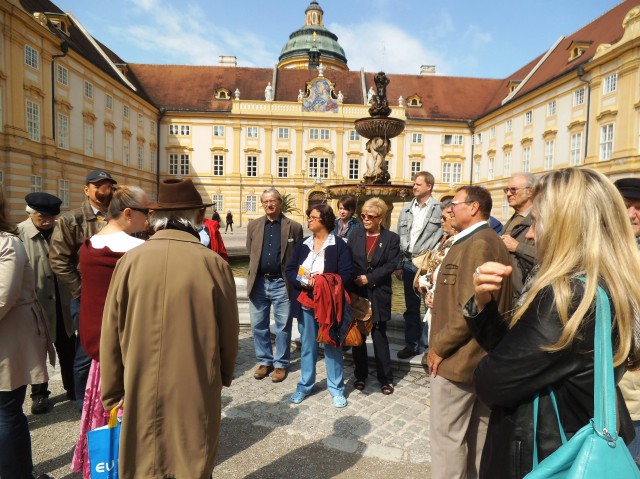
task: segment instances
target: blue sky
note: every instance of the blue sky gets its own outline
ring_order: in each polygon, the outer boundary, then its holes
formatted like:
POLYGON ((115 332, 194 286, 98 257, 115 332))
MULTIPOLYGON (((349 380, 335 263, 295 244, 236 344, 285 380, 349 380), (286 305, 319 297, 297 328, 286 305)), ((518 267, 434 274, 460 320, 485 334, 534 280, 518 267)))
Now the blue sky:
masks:
MULTIPOLYGON (((546 50, 561 36, 573 33, 619 3, 615 0, 494 0, 487 2, 471 0, 318 0, 324 11, 324 25, 338 36, 352 70, 363 68, 368 71, 384 70, 391 73, 418 74, 421 64, 436 65, 438 74, 475 77, 502 78, 515 71, 546 50)), ((289 34, 304 25, 304 11, 309 4, 309 0, 238 0, 231 2, 216 0, 111 0, 107 1, 77 0, 53 0, 62 10, 73 13, 91 34, 128 62, 139 63, 217 65, 219 55, 236 55, 240 66, 273 67, 289 34)))

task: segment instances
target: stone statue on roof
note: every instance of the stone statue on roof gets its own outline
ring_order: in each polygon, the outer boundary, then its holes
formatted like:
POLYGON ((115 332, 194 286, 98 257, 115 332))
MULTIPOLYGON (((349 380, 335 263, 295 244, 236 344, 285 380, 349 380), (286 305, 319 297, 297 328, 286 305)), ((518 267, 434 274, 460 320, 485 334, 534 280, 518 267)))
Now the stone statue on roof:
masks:
MULTIPOLYGON (((323 77, 324 75, 324 70, 325 68, 323 64, 321 62, 318 67, 318 75, 319 77, 323 77)), ((314 33, 315 35, 315 32, 314 33)))
POLYGON ((272 87, 270 82, 268 82, 268 84, 265 89, 265 101, 269 101, 267 102, 273 101, 272 91, 272 87))
POLYGON ((404 100, 402 96, 400 96, 398 100, 398 105, 399 107, 403 107, 404 103, 404 100))
POLYGON ((339 104, 342 104, 344 99, 344 96, 341 91, 339 91, 337 96, 337 100, 339 104))
POLYGON ((299 89, 299 93, 297 99, 298 101, 302 101, 304 96, 303 91, 302 89, 299 89))
POLYGON ((234 93, 235 99, 236 100, 240 100, 240 91, 237 87, 234 93))
POLYGON ((372 86, 371 86, 367 94, 367 104, 371 104, 372 99, 375 94, 375 92, 372 86))

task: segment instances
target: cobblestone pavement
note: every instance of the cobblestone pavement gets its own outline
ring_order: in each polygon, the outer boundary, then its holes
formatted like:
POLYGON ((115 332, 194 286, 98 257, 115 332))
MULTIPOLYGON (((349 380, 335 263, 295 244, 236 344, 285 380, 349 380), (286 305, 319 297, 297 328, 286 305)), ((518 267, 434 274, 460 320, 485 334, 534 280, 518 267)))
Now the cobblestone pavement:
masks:
MULTIPOLYGON (((326 386, 324 360, 318 360, 317 375, 318 383, 310 396, 298 405, 289 404, 288 397, 293 392, 300 375, 298 350, 292 353, 292 363, 289 376, 283 383, 273 384, 269 378, 257 382, 252 376, 256 366, 251 333, 243 330, 240 335, 240 350, 233 385, 222 392, 223 415, 215 479, 255 478, 328 478, 337 477, 362 478, 395 477, 429 479, 430 475, 429 422, 429 382, 424 374, 415 372, 396 373, 396 391, 392 396, 383 396, 374 376, 370 374, 365 391, 353 390, 353 366, 345 364, 346 394, 350 405, 343 409, 334 409, 326 386)), ((50 413, 39 416, 30 415, 30 399, 24 403, 32 434, 34 457, 37 473, 49 472, 56 478, 74 478, 69 467, 79 428, 79 415, 70 402, 64 400, 59 373, 53 372, 50 386, 54 408, 50 413)))

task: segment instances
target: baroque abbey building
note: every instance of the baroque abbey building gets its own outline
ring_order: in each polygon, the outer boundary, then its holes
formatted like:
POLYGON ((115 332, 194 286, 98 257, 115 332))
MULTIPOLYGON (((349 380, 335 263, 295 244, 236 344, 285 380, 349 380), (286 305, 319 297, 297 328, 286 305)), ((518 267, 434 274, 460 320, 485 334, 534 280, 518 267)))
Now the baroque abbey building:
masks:
MULTIPOLYGON (((290 35, 274 68, 239 68, 234 57, 221 57, 218 66, 183 66, 128 63, 88 33, 79 20, 47 0, 4 0, 0 5, 0 179, 13 221, 23 219, 25 193, 44 190, 63 198, 63 210, 75 207, 83 200, 82 185, 89 169, 107 169, 119 183, 136 184, 154 194, 160 177, 191 177, 204 197, 211 198, 221 213, 230 210, 241 225, 261 215, 260 193, 271 185, 293 198, 301 221, 308 203, 325 200, 325 185, 359 184, 366 165, 365 141, 354 129, 354 120, 367 116, 374 73, 354 69, 335 35, 324 27, 323 10, 315 0, 305 9, 304 26, 290 35)), ((387 163, 393 184, 410 184, 413 173, 426 169, 436 176, 435 197, 453 192, 457 186, 473 183, 487 187, 494 196, 493 216, 505 221, 511 213, 502 192, 510 176, 518 172, 539 173, 572 165, 597 169, 614 179, 640 172, 640 0, 629 0, 619 4, 573 34, 564 35, 507 79, 462 78, 437 75, 434 67, 424 66, 418 74, 389 74, 387 93, 393 117, 407 121, 405 131, 392 141, 387 163)))

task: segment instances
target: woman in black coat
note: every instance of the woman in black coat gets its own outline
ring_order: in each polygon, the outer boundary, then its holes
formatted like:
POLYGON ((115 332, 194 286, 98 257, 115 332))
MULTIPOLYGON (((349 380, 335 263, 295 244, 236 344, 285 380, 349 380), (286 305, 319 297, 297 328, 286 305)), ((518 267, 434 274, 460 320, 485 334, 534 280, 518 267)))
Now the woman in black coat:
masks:
MULTIPOLYGON (((522 478, 533 468, 533 401, 536 394, 540 395, 537 433, 538 455, 540 462, 561 446, 559 427, 549 393, 554 392, 563 429, 569 439, 594 416, 594 355, 595 295, 598 284, 604 288, 610 301, 612 314, 614 364, 617 381, 623 375, 629 360, 635 362, 639 350, 633 339, 638 333, 637 313, 640 309, 640 292, 637 286, 640 269, 634 238, 622 199, 605 175, 586 169, 567 168, 544 175, 534 188, 533 224, 526 238, 535 239, 539 268, 527 284, 512 317, 505 321, 499 317, 492 295, 509 276, 512 267, 488 262, 477 269, 474 278, 476 294, 465 306, 465 317, 473 335, 489 353, 479 364, 473 377, 477 395, 492 409, 480 469, 480 478, 522 478)), ((627 441, 633 438, 633 428, 621 394, 618 389, 618 433, 627 441)))
MULTIPOLYGON (((348 243, 354 266, 354 290, 358 295, 370 299, 371 305, 373 328, 371 332, 375 356, 377 376, 383 394, 388 395, 394 393, 393 378, 391 370, 389 344, 386 333, 387 323, 391 318, 392 274, 400 262, 401 256, 399 245, 399 236, 395 233, 385 229, 382 225, 388 209, 384 201, 379 198, 371 198, 364 203, 361 216, 365 227, 354 230, 348 243)), ((364 344, 352 349, 355 371, 354 388, 363 391, 368 373, 367 348, 364 344)))

